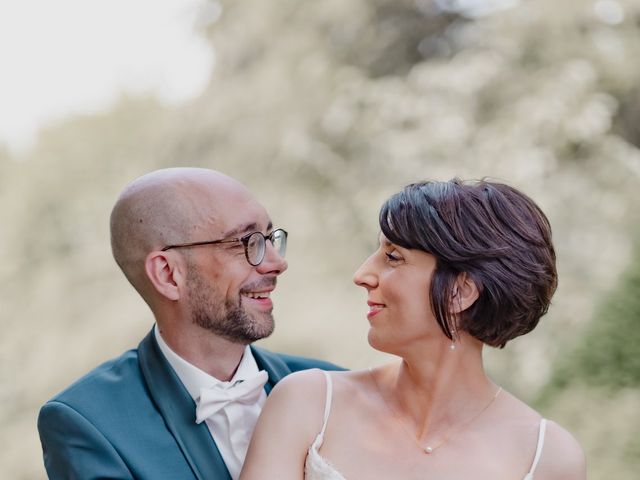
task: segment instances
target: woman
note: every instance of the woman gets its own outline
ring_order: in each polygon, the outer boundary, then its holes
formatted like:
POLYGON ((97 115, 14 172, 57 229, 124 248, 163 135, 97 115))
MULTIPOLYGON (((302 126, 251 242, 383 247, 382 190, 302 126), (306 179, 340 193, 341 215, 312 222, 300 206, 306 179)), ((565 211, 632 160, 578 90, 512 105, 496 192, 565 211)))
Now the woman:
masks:
POLYGON ((484 344, 501 348, 510 340, 531 331, 546 312, 558 282, 549 221, 531 199, 510 186, 487 181, 464 183, 455 179, 448 182, 412 183, 381 206, 379 247, 356 272, 354 282, 368 291, 369 344, 377 349, 400 357, 400 361, 366 371, 324 373, 314 370, 293 374, 278 384, 270 396, 256 428, 241 479, 316 480, 396 479, 499 480, 585 480, 585 456, 574 438, 558 424, 541 418, 540 414, 492 382, 483 370, 482 351, 484 344))

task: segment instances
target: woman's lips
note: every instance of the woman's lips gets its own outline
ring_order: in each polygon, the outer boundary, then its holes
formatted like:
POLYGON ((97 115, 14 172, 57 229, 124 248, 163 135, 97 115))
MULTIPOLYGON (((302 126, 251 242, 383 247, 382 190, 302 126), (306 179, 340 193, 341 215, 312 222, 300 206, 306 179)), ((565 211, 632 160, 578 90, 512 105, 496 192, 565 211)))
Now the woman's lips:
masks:
POLYGON ((369 306, 369 310, 367 313, 367 318, 370 319, 382 311, 383 308, 385 308, 385 305, 383 304, 371 301, 367 301, 367 305, 369 306))

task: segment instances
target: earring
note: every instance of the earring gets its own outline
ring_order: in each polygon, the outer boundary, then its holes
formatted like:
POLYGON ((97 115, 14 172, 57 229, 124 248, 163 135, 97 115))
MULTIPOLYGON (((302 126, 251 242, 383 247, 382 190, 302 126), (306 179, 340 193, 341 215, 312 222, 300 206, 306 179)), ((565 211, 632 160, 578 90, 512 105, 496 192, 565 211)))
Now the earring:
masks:
POLYGON ((451 342, 449 348, 452 351, 456 349, 456 342, 457 334, 457 330, 452 330, 451 333, 451 342))

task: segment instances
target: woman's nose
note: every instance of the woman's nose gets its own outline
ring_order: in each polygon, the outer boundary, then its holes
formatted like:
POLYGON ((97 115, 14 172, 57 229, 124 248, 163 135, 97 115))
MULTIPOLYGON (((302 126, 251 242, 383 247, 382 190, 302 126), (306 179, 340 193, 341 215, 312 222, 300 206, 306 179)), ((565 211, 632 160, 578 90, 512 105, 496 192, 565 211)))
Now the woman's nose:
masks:
POLYGON ((377 277, 374 272, 372 268, 372 261, 375 254, 365 260, 362 264, 356 271, 353 278, 354 283, 357 285, 367 289, 375 288, 377 285, 377 277))

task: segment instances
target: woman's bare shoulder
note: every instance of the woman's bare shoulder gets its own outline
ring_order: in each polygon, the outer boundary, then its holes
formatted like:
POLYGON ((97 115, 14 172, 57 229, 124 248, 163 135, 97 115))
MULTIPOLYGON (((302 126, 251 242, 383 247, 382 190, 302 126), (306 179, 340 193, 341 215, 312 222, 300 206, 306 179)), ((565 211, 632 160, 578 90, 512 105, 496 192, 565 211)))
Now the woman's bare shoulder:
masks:
MULTIPOLYGON (((538 436, 542 425, 543 415, 524 402, 508 392, 504 392, 500 408, 495 409, 494 414, 495 425, 499 427, 495 433, 500 437, 510 437, 509 448, 509 456, 514 458, 516 464, 523 465, 531 465, 536 449, 538 436)), ((535 480, 585 480, 586 476, 584 452, 576 439, 565 429, 555 422, 546 419, 541 455, 535 473, 535 480)))
MULTIPOLYGON (((579 443, 571 433, 554 421, 546 420, 546 426, 543 439, 543 444, 540 459, 535 472, 535 480, 586 480, 585 454, 579 443)), ((525 444, 530 445, 532 440, 539 432, 543 416, 537 411, 515 397, 510 397, 514 400, 512 413, 515 425, 522 426, 518 430, 523 434, 519 436, 525 444)))
POLYGON ((363 370, 335 371, 329 372, 334 384, 336 392, 352 392, 355 390, 360 390, 370 385, 372 376, 371 369, 365 369, 363 370))
POLYGON ((352 414, 354 409, 360 410, 368 406, 373 406, 377 405, 381 398, 373 378, 377 369, 367 369, 361 370, 330 372, 333 385, 333 404, 336 406, 331 415, 343 413, 352 414))
POLYGON ((548 420, 544 441, 544 445, 539 465, 537 469, 535 478, 541 480, 586 480, 586 458, 583 450, 579 443, 571 433, 555 422, 548 420))
POLYGON ((263 479, 268 471, 268 478, 288 479, 302 478, 302 466, 309 446, 321 428, 326 389, 324 375, 318 370, 307 370, 290 374, 276 384, 268 397, 256 426, 241 477, 245 479, 263 479), (288 452, 283 458, 282 452, 288 452))
MULTIPOLYGON (((269 439, 275 438, 276 432, 280 442, 288 445, 292 452, 297 451, 301 456, 322 426, 322 414, 325 402, 326 382, 324 376, 320 370, 312 369, 293 373, 280 380, 274 387, 268 396, 255 430, 252 445, 252 449, 267 450, 271 445, 270 440, 262 440, 263 437, 269 439)), ((256 455, 263 459, 267 455, 256 455)))
POLYGON ((300 405, 298 409, 305 407, 302 404, 306 405, 311 412, 324 403, 326 387, 326 380, 322 371, 314 368, 306 370, 298 371, 288 375, 277 383, 271 392, 268 398, 268 402, 287 405, 292 404, 300 405))

